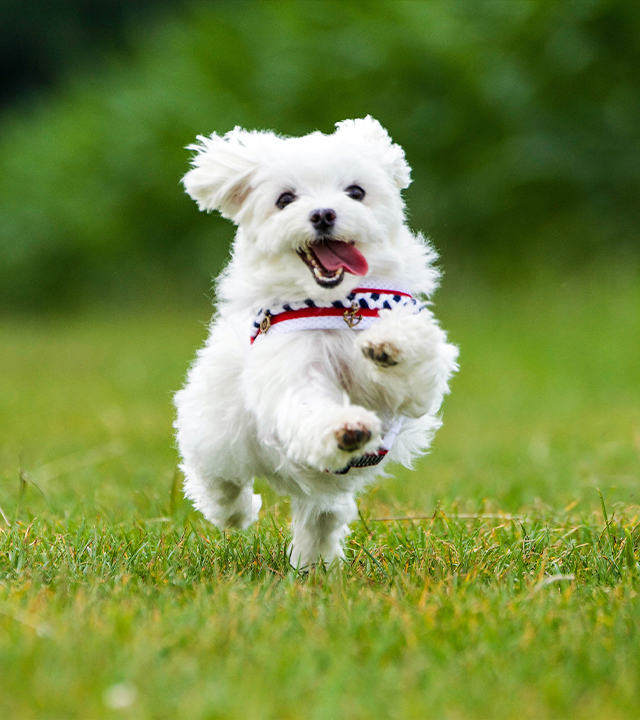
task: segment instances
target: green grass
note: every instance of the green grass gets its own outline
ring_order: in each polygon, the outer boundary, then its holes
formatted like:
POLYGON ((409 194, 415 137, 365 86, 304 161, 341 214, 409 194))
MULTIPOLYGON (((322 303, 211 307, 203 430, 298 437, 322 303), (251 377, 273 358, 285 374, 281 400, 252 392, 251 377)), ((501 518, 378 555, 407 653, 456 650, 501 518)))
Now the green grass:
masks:
POLYGON ((287 566, 288 501, 273 494, 264 480, 257 481, 266 502, 258 526, 245 533, 223 535, 202 521, 179 496, 171 428, 171 392, 178 388, 196 346, 204 340, 208 307, 120 314, 95 311, 81 318, 4 319, 0 334, 0 718, 35 718, 635 718, 640 701, 640 568, 640 284, 622 272, 545 282, 531 289, 492 291, 448 279, 437 301, 438 314, 461 350, 461 369, 444 409, 444 424, 429 455, 411 472, 400 469, 364 496, 342 569, 299 577, 287 566))

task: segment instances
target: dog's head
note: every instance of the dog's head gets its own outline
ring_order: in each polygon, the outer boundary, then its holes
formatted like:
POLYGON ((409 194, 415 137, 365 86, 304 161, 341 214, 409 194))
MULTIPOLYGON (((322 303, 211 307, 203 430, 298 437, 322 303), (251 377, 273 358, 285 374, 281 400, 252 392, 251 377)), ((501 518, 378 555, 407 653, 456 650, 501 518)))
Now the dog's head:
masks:
POLYGON ((393 261, 393 247, 404 222, 404 205, 399 192, 410 184, 410 169, 399 146, 393 143, 387 133, 375 119, 368 118, 339 122, 333 135, 317 132, 298 138, 284 138, 269 132, 247 131, 237 128, 224 136, 198 137, 199 142, 188 149, 196 150, 191 169, 183 179, 187 193, 206 211, 216 210, 239 225, 235 253, 261 277, 267 272, 277 273, 280 282, 306 289, 335 287, 352 275, 353 281, 344 284, 355 286, 358 277, 377 272, 375 267, 393 261))

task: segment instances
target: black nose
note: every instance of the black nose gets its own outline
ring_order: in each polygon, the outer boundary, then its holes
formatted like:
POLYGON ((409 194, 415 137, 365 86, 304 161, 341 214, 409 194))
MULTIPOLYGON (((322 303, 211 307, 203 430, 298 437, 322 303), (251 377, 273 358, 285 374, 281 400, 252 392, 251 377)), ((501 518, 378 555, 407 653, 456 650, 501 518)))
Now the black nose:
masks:
POLYGON ((316 230, 320 232, 326 232, 332 228, 336 219, 336 212, 332 209, 318 209, 311 213, 309 218, 311 223, 316 230))

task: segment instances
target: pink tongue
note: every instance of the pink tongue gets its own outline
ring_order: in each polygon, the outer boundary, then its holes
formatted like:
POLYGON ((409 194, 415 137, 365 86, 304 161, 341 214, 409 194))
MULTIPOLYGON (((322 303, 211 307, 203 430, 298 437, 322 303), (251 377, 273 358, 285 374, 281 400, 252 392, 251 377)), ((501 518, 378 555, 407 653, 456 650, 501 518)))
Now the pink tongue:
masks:
POLYGON ((341 267, 352 274, 362 276, 366 274, 368 270, 368 264, 363 254, 352 245, 344 242, 327 239, 311 247, 317 259, 325 270, 332 272, 337 270, 341 267))

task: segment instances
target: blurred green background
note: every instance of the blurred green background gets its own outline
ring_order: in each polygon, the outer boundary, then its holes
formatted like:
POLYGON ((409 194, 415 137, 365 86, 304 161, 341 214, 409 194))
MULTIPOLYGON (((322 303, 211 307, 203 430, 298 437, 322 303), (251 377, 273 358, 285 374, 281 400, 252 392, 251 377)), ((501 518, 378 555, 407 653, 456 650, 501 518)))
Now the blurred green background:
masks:
POLYGON ((433 237, 446 275, 436 298, 436 313, 461 351, 461 363, 432 452, 412 473, 400 471, 368 496, 373 508, 486 507, 486 500, 510 511, 540 503, 600 508, 599 488, 608 502, 637 503, 640 472, 640 216, 640 2, 621 0, 418 0, 355 2, 177 2, 110 0, 31 1, 3 0, 0 10, 0 481, 0 511, 51 509, 56 514, 158 515, 175 505, 179 484, 172 435, 172 393, 179 388, 196 347, 204 341, 212 300, 211 279, 225 262, 234 227, 218 216, 201 213, 180 186, 196 134, 224 133, 237 124, 293 134, 332 130, 336 120, 373 114, 405 148, 415 180, 406 193, 412 227, 433 237))
POLYGON ((607 262, 637 270, 640 256, 640 3, 626 0, 434 0, 368 1, 189 2, 104 0, 30 1, 4 0, 0 8, 0 169, 0 310, 65 309, 106 302, 131 305, 162 298, 201 299, 225 259, 233 228, 219 217, 200 214, 178 185, 190 159, 185 147, 198 133, 225 132, 237 124, 292 134, 331 130, 336 120, 373 114, 406 150, 415 181, 406 193, 412 226, 433 237, 449 277, 495 284, 532 282, 542 275, 567 275, 607 262))

